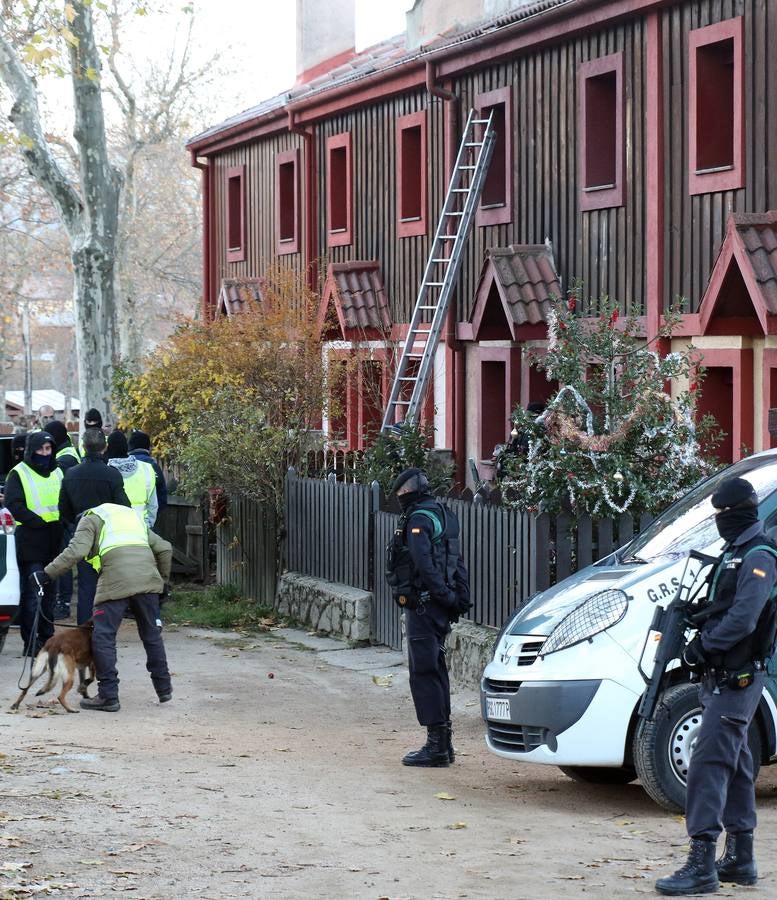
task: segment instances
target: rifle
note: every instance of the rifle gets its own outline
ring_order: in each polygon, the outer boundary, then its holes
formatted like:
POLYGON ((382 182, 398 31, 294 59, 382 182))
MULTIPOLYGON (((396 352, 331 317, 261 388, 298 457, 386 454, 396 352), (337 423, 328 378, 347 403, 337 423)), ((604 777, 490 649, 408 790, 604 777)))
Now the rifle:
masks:
POLYGON ((703 570, 717 563, 719 559, 696 551, 689 551, 676 593, 666 608, 658 606, 655 611, 643 648, 638 667, 646 686, 638 711, 638 716, 643 719, 653 719, 659 696, 663 688, 667 669, 672 661, 680 658, 685 642, 685 633, 688 627, 697 627, 692 619, 694 609, 698 610, 699 606, 696 601, 707 580, 695 587, 703 570), (641 665, 651 634, 658 643, 652 673, 648 676, 641 665), (690 582, 686 584, 689 568, 692 561, 700 562, 700 566, 692 575, 690 582))

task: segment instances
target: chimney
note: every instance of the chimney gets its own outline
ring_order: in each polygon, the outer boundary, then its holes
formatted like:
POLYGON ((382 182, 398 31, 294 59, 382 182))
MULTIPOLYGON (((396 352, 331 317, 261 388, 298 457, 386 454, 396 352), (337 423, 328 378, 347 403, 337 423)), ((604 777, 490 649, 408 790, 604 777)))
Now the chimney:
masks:
MULTIPOLYGON (((494 5, 494 0, 415 0, 413 7, 406 13, 407 33, 407 44, 409 49, 414 49, 427 43, 438 36, 450 30, 466 27, 482 20, 485 15, 485 5, 494 5)), ((513 4, 506 5, 519 5, 513 0, 513 4)))
POLYGON ((297 84, 306 82, 347 61, 355 55, 355 0, 297 0, 296 34, 297 38, 296 57, 297 84))

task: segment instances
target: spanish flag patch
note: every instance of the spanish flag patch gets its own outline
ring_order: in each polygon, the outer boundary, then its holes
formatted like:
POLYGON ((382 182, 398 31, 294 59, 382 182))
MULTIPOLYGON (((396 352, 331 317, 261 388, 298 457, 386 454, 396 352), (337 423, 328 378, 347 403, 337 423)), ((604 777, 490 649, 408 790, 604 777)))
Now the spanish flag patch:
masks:
POLYGON ((761 578, 765 578, 766 576, 766 572, 758 568, 754 568, 753 570, 753 574, 756 575, 761 578))
POLYGON ((411 531, 412 534, 420 534, 422 530, 421 528, 412 528, 411 531))

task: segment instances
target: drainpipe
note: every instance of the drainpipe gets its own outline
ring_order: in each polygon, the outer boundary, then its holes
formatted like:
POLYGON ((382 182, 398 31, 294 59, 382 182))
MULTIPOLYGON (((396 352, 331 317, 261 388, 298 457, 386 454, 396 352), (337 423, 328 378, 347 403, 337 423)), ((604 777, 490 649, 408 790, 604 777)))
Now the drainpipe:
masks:
POLYGON ((305 157, 305 204, 304 223, 305 235, 304 242, 307 267, 307 279, 309 288, 314 294, 318 292, 318 261, 316 214, 316 176, 315 139, 312 125, 301 127, 295 123, 295 110, 288 107, 288 129, 290 133, 299 135, 304 139, 305 157))
POLYGON ((203 214, 202 243, 202 315, 203 321, 207 321, 210 315, 211 249, 211 165, 208 157, 198 158, 195 151, 191 152, 191 165, 202 172, 202 192, 203 214))
MULTIPOLYGON (((445 380, 451 385, 450 408, 453 423, 449 431, 456 468, 456 481, 464 485, 466 476, 465 459, 464 399, 465 393, 465 369, 464 350, 456 339, 456 308, 454 303, 448 313, 445 334, 445 345, 449 352, 445 363, 453 366, 453 377, 445 380)), ((457 139, 456 115, 459 99, 457 95, 437 84, 435 65, 431 59, 426 61, 426 90, 432 96, 441 99, 444 103, 445 152, 444 169, 446 177, 450 177, 455 157, 454 150, 457 139)))

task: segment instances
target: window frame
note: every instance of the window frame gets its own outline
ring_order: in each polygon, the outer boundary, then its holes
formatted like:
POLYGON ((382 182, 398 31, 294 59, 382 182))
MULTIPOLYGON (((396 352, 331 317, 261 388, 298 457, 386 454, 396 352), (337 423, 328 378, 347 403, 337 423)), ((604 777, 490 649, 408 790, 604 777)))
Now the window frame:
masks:
POLYGON ((625 186, 625 114, 624 91, 624 55, 622 50, 614 53, 579 63, 578 72, 578 104, 579 158, 578 172, 580 184, 578 193, 581 211, 620 207, 625 204, 626 191, 625 186), (615 183, 611 186, 598 186, 586 187, 587 161, 587 119, 586 84, 589 79, 615 72, 615 183))
POLYGON ((227 166, 225 179, 226 235, 226 254, 228 262, 243 262, 246 257, 246 222, 245 209, 246 205, 245 174, 245 165, 227 166), (239 219, 240 243, 239 247, 230 248, 230 226, 232 215, 230 200, 230 183, 235 179, 239 179, 239 209, 238 213, 239 219))
POLYGON ((476 94, 474 104, 478 118, 485 118, 484 109, 499 105, 504 105, 505 127, 505 170, 504 174, 505 184, 505 204, 484 207, 479 203, 476 213, 476 224, 480 226, 510 224, 513 220, 514 180, 514 153, 513 130, 514 125, 513 108, 513 93, 511 85, 489 91, 476 94))
POLYGON ((347 246, 353 242, 353 206, 352 197, 353 193, 352 136, 351 132, 343 132, 326 138, 326 215, 327 247, 347 246), (344 149, 346 162, 345 189, 346 228, 332 230, 332 193, 331 168, 332 150, 344 149))
POLYGON ((425 109, 415 113, 399 116, 396 121, 396 184, 395 188, 396 208, 397 236, 401 238, 424 235, 428 232, 428 167, 427 144, 427 117, 425 109), (404 219, 401 216, 402 205, 404 167, 403 158, 403 133, 413 128, 420 128, 420 217, 404 219))
POLYGON ((275 221, 276 255, 280 256, 299 252, 299 242, 300 206, 299 149, 294 149, 276 153, 275 180, 275 221), (289 164, 293 165, 293 194, 292 198, 293 210, 293 233, 291 238, 283 238, 281 232, 282 205, 281 188, 281 168, 289 164))
POLYGON ((744 113, 745 107, 743 58, 744 42, 744 18, 742 15, 692 30, 688 34, 688 188, 690 196, 715 192, 745 188, 745 126, 744 113), (697 107, 698 49, 726 40, 733 40, 734 95, 733 100, 733 163, 731 167, 713 170, 703 171, 697 168, 698 111, 697 107))

